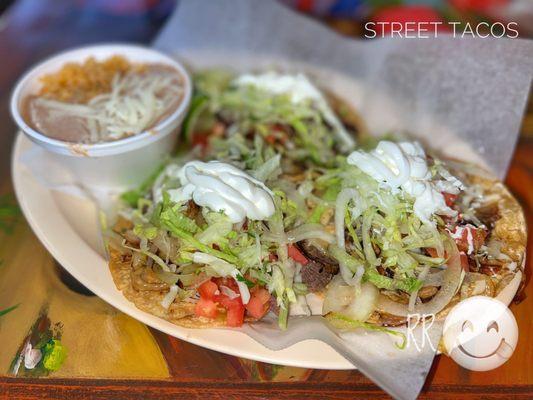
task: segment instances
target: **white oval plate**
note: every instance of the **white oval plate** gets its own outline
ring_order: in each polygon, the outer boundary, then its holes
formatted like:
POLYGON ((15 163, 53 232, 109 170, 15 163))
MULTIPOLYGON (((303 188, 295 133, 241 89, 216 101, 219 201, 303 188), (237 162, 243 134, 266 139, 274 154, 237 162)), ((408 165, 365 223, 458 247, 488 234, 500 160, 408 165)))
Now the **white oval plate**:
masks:
POLYGON ((12 175, 16 194, 22 210, 29 224, 39 239, 55 259, 80 282, 98 296, 121 311, 150 326, 182 340, 213 350, 236 356, 269 363, 307 368, 326 369, 355 369, 352 365, 325 343, 314 340, 306 340, 281 351, 272 351, 261 345, 245 334, 234 330, 214 329, 191 329, 180 327, 138 309, 116 289, 106 261, 98 251, 98 235, 95 210, 91 203, 47 188, 36 179, 25 164, 21 162, 21 155, 36 146, 19 132, 15 142, 12 158, 12 175))

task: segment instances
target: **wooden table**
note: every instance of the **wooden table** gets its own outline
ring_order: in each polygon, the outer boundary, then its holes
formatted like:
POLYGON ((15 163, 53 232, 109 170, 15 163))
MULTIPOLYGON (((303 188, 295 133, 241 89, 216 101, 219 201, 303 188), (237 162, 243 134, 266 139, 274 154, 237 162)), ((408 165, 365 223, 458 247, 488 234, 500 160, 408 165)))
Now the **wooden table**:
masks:
MULTIPOLYGON (((153 330, 119 312, 96 297, 92 296, 58 267, 30 230, 22 217, 10 221, 12 230, 0 230, 0 309, 21 302, 17 309, 0 318, 0 398, 159 398, 284 398, 386 398, 385 394, 361 374, 355 371, 328 371, 283 367, 245 360, 200 348, 153 330), (61 340, 68 350, 67 360, 59 370, 48 374, 42 371, 13 377, 12 364, 28 334, 42 334, 55 329, 62 334, 61 340)), ((116 17, 101 14, 97 11, 81 13, 72 2, 57 3, 33 0, 19 0, 14 9, 0 20, 0 155, 0 202, 13 201, 9 170, 11 144, 16 130, 8 114, 8 101, 11 87, 24 69, 43 56, 72 45, 101 41, 128 40, 147 43, 155 34, 158 23, 138 16, 116 17)), ((511 307, 518 321, 520 332, 518 347, 510 361, 496 370, 480 373, 464 370, 447 357, 436 357, 421 398, 533 398, 533 324, 530 313, 533 308, 533 285, 528 284, 522 292, 521 302, 511 307)), ((523 127, 523 133, 506 182, 524 205, 531 226, 533 203, 533 122, 533 111, 531 106, 523 127)), ((530 274, 532 265, 529 258, 526 273, 530 274)), ((529 252, 533 250, 529 237, 529 252)))

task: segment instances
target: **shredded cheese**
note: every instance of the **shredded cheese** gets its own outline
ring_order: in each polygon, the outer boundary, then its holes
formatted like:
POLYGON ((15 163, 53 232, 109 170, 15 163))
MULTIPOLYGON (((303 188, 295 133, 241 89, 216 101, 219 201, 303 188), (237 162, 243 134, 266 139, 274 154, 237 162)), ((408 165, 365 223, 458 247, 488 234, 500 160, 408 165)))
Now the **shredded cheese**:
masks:
POLYGON ((110 92, 95 96, 86 104, 79 104, 67 103, 42 97, 38 97, 34 100, 57 115, 61 115, 80 118, 89 131, 89 142, 94 143, 116 140, 139 134, 155 124, 160 117, 170 110, 172 106, 178 103, 183 93, 183 88, 176 74, 172 72, 166 73, 134 73, 123 75, 115 75, 112 83, 110 92))

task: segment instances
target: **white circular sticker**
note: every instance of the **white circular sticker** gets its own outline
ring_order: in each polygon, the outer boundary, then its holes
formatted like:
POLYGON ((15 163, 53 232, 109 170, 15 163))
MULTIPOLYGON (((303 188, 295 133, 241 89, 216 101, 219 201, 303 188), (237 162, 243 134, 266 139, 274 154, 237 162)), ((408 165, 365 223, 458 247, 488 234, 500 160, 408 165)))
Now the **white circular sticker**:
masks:
POLYGON ((511 356, 516 348, 518 337, 518 328, 515 318, 506 305, 496 299, 484 296, 475 296, 462 301, 452 309, 445 320, 443 332, 443 340, 447 352, 453 360, 463 367, 475 371, 485 371, 494 369, 505 363, 511 356))

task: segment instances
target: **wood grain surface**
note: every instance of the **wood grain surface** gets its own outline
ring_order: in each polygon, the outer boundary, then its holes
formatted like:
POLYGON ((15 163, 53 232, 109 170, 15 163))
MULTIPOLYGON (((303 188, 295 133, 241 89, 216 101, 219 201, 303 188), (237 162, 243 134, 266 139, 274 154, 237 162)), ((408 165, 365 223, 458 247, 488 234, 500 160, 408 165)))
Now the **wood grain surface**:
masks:
MULTIPOLYGON (((87 368, 73 355, 69 366, 63 372, 45 377, 15 377, 7 370, 0 370, 0 398, 31 399, 35 398, 80 399, 95 398, 99 399, 126 398, 188 399, 203 398, 219 399, 260 398, 298 399, 387 398, 385 394, 363 375, 355 371, 324 371, 275 366, 241 359, 201 348, 147 328, 86 293, 75 285, 66 285, 68 279, 33 235, 22 217, 10 238, 0 235, 0 260, 7 248, 11 249, 9 262, 18 263, 21 269, 27 263, 53 277, 41 279, 55 291, 64 310, 77 301, 99 310, 108 318, 106 324, 112 323, 136 339, 142 336, 146 347, 157 349, 152 355, 117 353, 115 362, 129 372, 126 377, 111 368, 87 368), (136 356, 136 364, 146 364, 146 369, 135 370, 127 361, 136 356), (63 294, 62 284, 73 290, 63 294)), ((47 55, 71 46, 102 41, 129 41, 149 43, 157 31, 157 24, 150 18, 143 19, 138 16, 112 17, 95 12, 91 14, 76 6, 84 2, 19 0, 8 12, 0 17, 0 185, 0 195, 12 192, 9 169, 11 146, 16 130, 9 116, 8 103, 11 89, 19 76, 28 66, 47 55)), ((495 370, 481 373, 464 370, 447 357, 436 358, 420 398, 496 399, 533 398, 533 321, 530 314, 533 309, 533 287, 530 283, 531 261, 529 256, 526 265, 527 280, 518 297, 519 302, 510 306, 519 324, 520 335, 517 349, 510 361, 495 370)), ((533 222, 533 109, 531 103, 523 125, 523 132, 510 168, 506 183, 524 206, 529 227, 533 222)), ((13 315, 0 323, 0 339, 5 328, 2 324, 16 324, 18 318, 13 311, 13 315)), ((98 328, 87 322, 79 322, 79 331, 88 332, 98 328)), ((95 354, 112 354, 115 349, 103 350, 97 341, 94 345, 95 354)), ((528 253, 533 252, 533 240, 529 234, 528 253)), ((0 347, 0 366, 2 362, 4 347, 0 347)), ((72 314, 65 318, 79 318, 72 314)))

